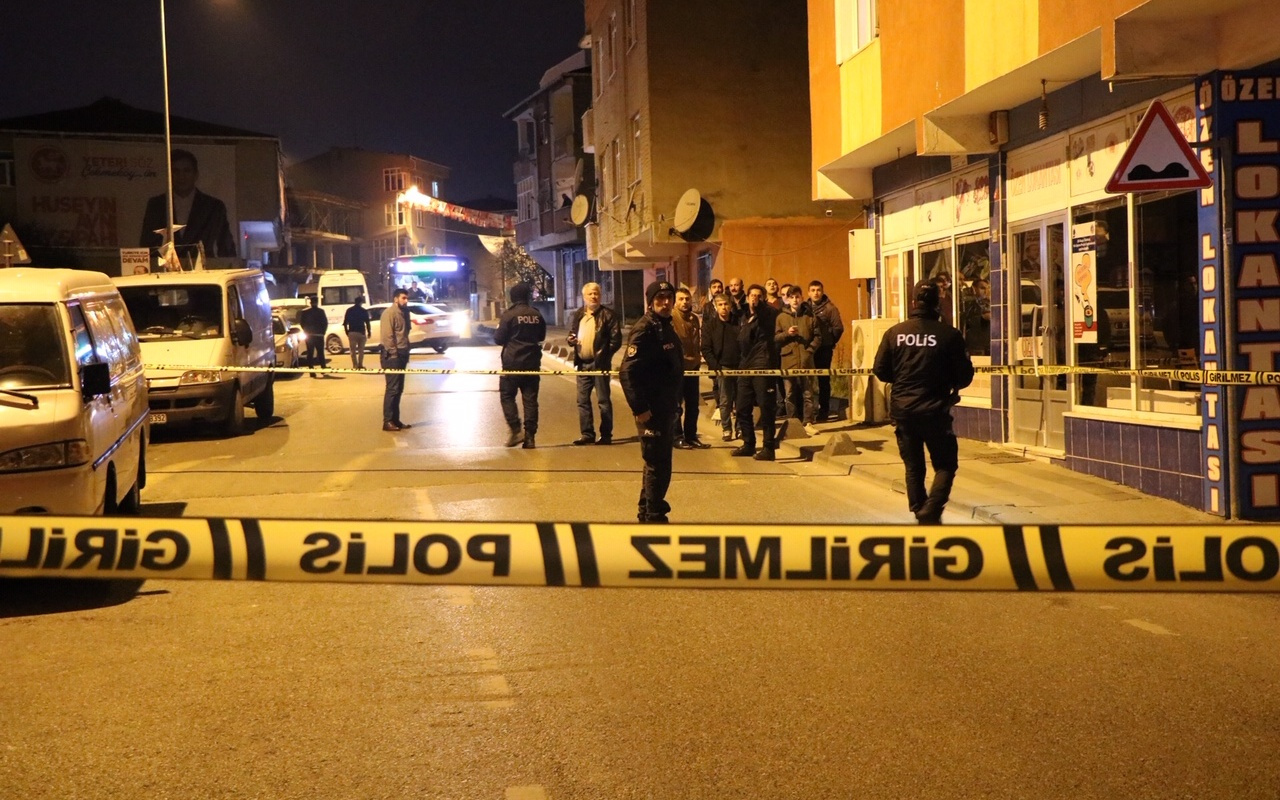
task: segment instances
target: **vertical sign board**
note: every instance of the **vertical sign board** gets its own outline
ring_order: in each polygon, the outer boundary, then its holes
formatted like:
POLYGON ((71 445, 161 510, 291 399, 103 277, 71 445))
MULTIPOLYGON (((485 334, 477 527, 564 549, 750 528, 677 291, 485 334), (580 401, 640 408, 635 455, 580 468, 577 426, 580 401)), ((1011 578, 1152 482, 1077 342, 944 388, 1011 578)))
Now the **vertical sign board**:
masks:
POLYGON ((1069 275, 1071 282, 1073 321, 1072 341, 1076 344, 1096 344, 1098 340, 1099 323, 1097 317, 1097 303, 1096 220, 1085 223, 1073 225, 1071 229, 1071 271, 1069 275))
MULTIPOLYGON (((1221 212, 1219 194, 1221 182, 1210 147, 1200 150, 1201 163, 1214 181, 1212 186, 1198 191, 1199 273, 1200 313, 1198 347, 1202 369, 1223 369, 1219 344, 1225 340, 1221 310, 1223 306, 1221 244, 1221 212)), ((1202 468, 1205 479, 1204 510, 1219 516, 1227 516, 1227 470, 1225 393, 1222 386, 1206 385, 1202 390, 1202 468)), ((1216 134, 1213 76, 1199 80, 1196 122, 1200 142, 1209 143, 1216 134)))
MULTIPOLYGON (((1280 367, 1280 163, 1280 70, 1210 74, 1198 80, 1198 122, 1202 141, 1218 140, 1225 150, 1217 167, 1218 193, 1202 191, 1200 207, 1201 260, 1201 346, 1206 369, 1273 371, 1280 367), (1224 303, 1230 301, 1229 328, 1224 330, 1224 303), (1220 237, 1223 203, 1228 216, 1220 237)), ((1229 480, 1243 519, 1272 520, 1280 518, 1280 386, 1245 385, 1234 388, 1234 408, 1224 407, 1230 394, 1222 387, 1208 387, 1205 396, 1205 452, 1210 502, 1229 480), (1230 413, 1238 420, 1238 459, 1229 464, 1224 457, 1226 442, 1225 418, 1230 413)), ((1224 513, 1210 505, 1211 512, 1224 513)))

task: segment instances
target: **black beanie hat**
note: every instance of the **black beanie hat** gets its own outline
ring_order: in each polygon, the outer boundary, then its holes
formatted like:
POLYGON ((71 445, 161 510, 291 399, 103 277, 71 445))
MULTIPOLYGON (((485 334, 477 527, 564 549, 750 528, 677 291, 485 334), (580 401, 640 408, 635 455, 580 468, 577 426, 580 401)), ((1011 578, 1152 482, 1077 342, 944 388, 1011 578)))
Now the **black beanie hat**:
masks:
POLYGON ((675 288, 669 281, 655 281, 650 283, 646 290, 646 305, 651 307, 656 296, 660 293, 670 293, 674 298, 675 288))
POLYGON ((526 304, 530 302, 531 298, 531 288, 526 284, 521 283, 512 286, 509 291, 510 301, 514 304, 526 304))

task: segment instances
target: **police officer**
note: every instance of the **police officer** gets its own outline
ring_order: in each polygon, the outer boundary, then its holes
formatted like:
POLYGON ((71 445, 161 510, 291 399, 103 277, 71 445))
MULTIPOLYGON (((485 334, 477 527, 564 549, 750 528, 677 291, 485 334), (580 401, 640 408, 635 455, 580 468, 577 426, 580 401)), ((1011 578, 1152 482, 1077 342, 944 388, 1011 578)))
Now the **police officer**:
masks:
MULTIPOLYGON (((503 371, 537 371, 541 368, 542 346, 546 333, 546 323, 541 313, 531 305, 531 287, 522 283, 511 287, 509 293, 511 305, 500 319, 493 337, 495 343, 502 346, 501 363, 503 371)), ((522 443, 522 449, 535 449, 539 417, 540 375, 504 375, 499 378, 499 399, 510 433, 505 443, 508 448, 522 443), (517 390, 520 394, 524 413, 523 430, 516 402, 517 390)))
POLYGON ((959 401, 959 390, 971 384, 974 370, 961 333, 941 319, 939 287, 933 281, 922 281, 915 286, 913 307, 909 320, 894 326, 885 333, 874 361, 873 372, 878 379, 891 384, 890 415, 895 424, 897 444, 904 463, 908 503, 919 524, 940 525, 943 510, 948 500, 958 465, 958 444, 952 429, 951 407, 959 401), (935 474, 931 487, 926 495, 924 451, 927 447, 935 474))
POLYGON ((675 287, 667 281, 655 281, 646 288, 647 312, 630 329, 619 376, 626 399, 636 419, 644 465, 642 489, 639 497, 638 518, 641 523, 666 523, 670 507, 665 498, 671 477, 674 428, 683 377, 683 350, 671 319, 675 295, 675 287))

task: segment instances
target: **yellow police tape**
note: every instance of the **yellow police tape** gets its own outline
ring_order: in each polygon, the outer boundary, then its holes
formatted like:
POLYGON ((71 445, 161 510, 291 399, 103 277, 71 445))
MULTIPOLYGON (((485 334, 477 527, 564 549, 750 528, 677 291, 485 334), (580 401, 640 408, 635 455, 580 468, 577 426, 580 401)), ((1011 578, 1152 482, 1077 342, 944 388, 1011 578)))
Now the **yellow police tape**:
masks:
POLYGON ((1127 526, 1123 525, 910 527, 885 525, 673 525, 188 518, 183 519, 11 516, 0 518, 0 577, 43 577, 292 581, 497 586, 1070 591, 1280 591, 1280 526, 1127 526))
MULTIPOLYGON (((1280 385, 1280 371, 1243 371, 1155 368, 1121 369, 1041 364, 1033 366, 1019 365, 1004 365, 974 366, 975 373, 982 374, 1044 377, 1062 375, 1109 374, 1205 385, 1280 385)), ((324 374, 382 375, 389 374, 419 375, 538 376, 617 376, 618 370, 539 369, 531 370, 411 368, 401 369, 376 369, 285 367, 215 367, 194 365, 146 364, 146 370, 221 372, 225 373, 262 372, 285 374, 319 373, 324 374)), ((685 371, 685 376, 712 377, 767 377, 870 376, 872 369, 832 368, 828 369, 738 369, 685 371)))

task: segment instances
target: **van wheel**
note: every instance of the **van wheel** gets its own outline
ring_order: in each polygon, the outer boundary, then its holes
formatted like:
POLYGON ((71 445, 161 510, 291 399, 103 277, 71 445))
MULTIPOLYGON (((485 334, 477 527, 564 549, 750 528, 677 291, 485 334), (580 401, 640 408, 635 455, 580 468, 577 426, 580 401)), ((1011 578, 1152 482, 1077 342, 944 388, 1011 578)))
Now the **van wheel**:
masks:
POLYGON ((125 496, 120 502, 118 508, 119 513, 126 515, 139 515, 141 503, 140 496, 140 487, 142 463, 139 466, 140 471, 139 476, 139 480, 135 482, 125 496))
POLYGON ((338 355, 343 353, 345 349, 343 346, 341 338, 336 334, 330 334, 326 337, 325 345, 326 352, 332 355, 338 355))
POLYGON ((114 465, 109 465, 108 470, 106 484, 103 501, 101 508, 101 513, 106 516, 114 516, 118 514, 120 509, 120 505, 117 501, 116 475, 114 465))
POLYGON ((243 396, 240 388, 237 384, 234 390, 230 408, 224 426, 224 433, 228 436, 241 436, 244 431, 244 411, 243 396))
POLYGON ((274 412, 274 380, 269 380, 267 386, 254 402, 255 414, 258 420, 265 424, 269 422, 273 418, 274 412))

